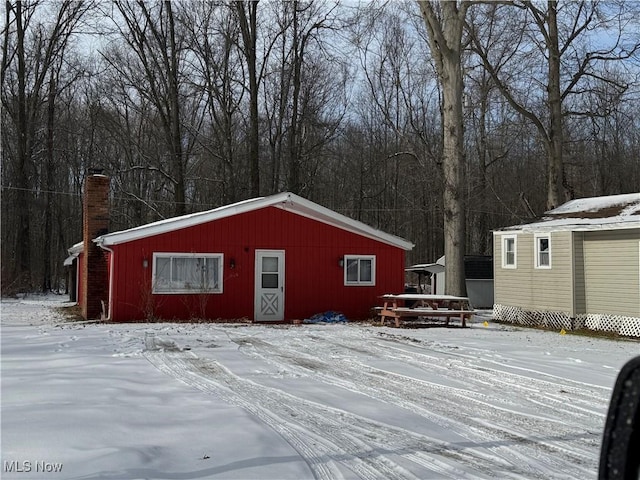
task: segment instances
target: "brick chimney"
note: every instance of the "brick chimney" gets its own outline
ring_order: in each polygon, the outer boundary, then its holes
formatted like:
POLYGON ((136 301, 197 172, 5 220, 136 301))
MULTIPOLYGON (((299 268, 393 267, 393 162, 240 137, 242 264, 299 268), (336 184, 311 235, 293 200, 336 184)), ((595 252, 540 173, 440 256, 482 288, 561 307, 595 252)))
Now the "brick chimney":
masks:
POLYGON ((91 240, 108 232, 109 216, 108 196, 109 192, 109 178, 97 172, 102 170, 90 170, 90 175, 86 177, 85 182, 83 209, 83 229, 84 259, 82 273, 82 281, 84 285, 81 302, 82 308, 82 314, 85 319, 99 319, 103 310, 103 303, 108 309, 109 282, 108 278, 107 253, 91 240))

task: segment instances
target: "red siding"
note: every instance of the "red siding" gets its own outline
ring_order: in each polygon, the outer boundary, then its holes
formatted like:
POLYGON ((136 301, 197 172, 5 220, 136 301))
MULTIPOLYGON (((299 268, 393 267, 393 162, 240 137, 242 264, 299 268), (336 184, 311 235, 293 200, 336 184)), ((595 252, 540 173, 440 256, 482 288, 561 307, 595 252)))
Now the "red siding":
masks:
POLYGON ((379 303, 378 297, 384 293, 402 291, 404 283, 404 250, 273 207, 241 214, 172 232, 113 246, 114 256, 112 320, 117 321, 142 320, 152 316, 165 319, 187 319, 200 317, 201 309, 206 309, 206 318, 231 320, 244 317, 252 319, 254 314, 254 266, 256 249, 285 250, 285 320, 304 319, 316 313, 332 310, 343 312, 350 319, 367 319, 371 308, 379 303), (223 293, 207 295, 151 295, 152 258, 154 252, 224 253, 223 293), (338 265, 339 258, 349 254, 376 255, 376 286, 344 286, 343 268, 338 265), (148 268, 143 268, 143 259, 148 259, 148 268), (232 258, 235 262, 235 269, 229 267, 232 258))

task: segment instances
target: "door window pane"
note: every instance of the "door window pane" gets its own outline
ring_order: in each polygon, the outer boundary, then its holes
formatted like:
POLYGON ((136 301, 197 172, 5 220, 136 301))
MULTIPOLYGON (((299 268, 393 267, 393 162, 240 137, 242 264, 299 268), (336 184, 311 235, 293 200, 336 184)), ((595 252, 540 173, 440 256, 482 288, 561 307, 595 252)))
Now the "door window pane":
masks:
POLYGON ((278 274, 264 273, 262 275, 262 288, 278 288, 278 274))
POLYGON ((276 257, 263 257, 262 260, 262 271, 265 272, 278 272, 278 258, 276 257))

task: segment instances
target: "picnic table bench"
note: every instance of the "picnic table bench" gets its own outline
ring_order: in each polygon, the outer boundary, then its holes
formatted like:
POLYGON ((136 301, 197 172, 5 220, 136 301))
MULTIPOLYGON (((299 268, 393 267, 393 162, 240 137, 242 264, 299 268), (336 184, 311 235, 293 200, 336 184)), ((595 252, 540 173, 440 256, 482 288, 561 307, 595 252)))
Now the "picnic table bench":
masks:
POLYGON ((381 318, 382 326, 388 320, 393 319, 396 327, 401 327, 403 320, 417 320, 427 318, 444 318, 447 326, 451 319, 459 319, 462 327, 466 327, 466 321, 471 318, 475 312, 471 306, 468 297, 462 297, 447 295, 415 294, 387 294, 382 296, 384 304, 379 310, 378 314, 381 318))

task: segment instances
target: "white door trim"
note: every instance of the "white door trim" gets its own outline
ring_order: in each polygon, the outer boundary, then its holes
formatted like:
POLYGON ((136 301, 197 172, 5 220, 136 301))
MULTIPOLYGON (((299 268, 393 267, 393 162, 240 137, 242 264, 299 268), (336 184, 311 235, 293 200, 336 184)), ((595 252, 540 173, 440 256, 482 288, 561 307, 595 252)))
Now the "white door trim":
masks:
POLYGON ((285 264, 285 250, 255 250, 255 264, 254 275, 255 279, 254 316, 254 321, 280 321, 284 320, 284 286, 285 264), (267 272, 263 272, 263 259, 268 257, 275 258, 277 263, 276 270, 271 270, 267 272))

